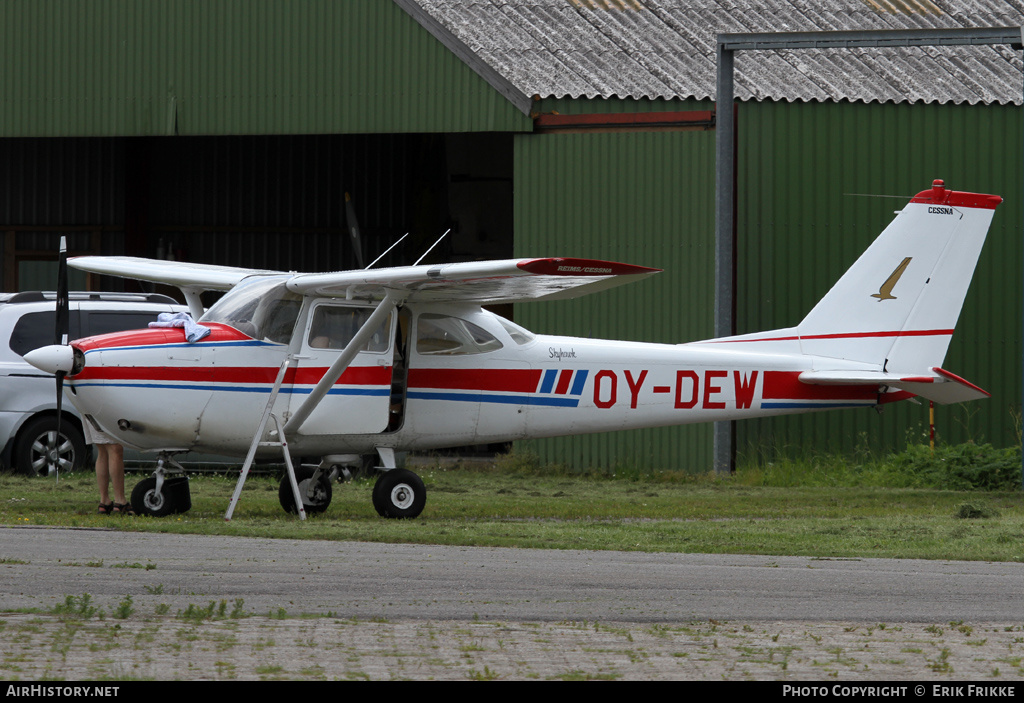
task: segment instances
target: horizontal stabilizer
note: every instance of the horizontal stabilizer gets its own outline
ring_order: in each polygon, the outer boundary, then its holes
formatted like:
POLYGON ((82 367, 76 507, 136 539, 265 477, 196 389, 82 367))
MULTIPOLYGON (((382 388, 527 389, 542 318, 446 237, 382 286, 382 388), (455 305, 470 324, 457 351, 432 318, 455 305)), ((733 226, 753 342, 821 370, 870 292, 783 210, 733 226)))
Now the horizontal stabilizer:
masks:
POLYGON ((877 371, 840 370, 830 371, 806 371, 799 375, 799 381, 812 385, 876 385, 893 389, 902 390, 941 404, 947 404, 988 398, 991 394, 961 378, 941 368, 935 367, 929 372, 919 375, 900 374, 877 371))

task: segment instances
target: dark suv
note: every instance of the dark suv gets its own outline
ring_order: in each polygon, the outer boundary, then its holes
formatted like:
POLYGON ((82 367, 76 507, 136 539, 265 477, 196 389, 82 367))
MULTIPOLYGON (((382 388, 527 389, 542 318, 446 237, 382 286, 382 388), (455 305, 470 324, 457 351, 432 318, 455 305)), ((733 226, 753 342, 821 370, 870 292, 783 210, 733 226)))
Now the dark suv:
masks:
MULTIPOLYGON (((55 293, 23 292, 0 294, 0 445, 0 464, 26 474, 45 475, 52 470, 43 453, 56 433, 56 403, 54 379, 31 366, 22 359, 23 353, 54 342, 55 293)), ((106 333, 144 328, 162 312, 188 311, 168 296, 157 294, 71 292, 69 306, 70 340, 106 333)), ((60 429, 61 471, 77 469, 84 465, 87 455, 81 427, 81 418, 70 402, 64 399, 60 429)))

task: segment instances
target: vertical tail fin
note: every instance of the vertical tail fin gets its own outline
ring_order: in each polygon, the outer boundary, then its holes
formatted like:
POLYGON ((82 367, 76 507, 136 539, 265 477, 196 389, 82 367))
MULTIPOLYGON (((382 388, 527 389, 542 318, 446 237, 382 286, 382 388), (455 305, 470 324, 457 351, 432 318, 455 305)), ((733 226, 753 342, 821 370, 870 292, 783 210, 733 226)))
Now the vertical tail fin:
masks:
POLYGON ((937 179, 932 188, 917 194, 796 328, 802 353, 876 364, 888 372, 921 371, 941 366, 996 207, 1003 201, 999 196, 950 191, 937 179))

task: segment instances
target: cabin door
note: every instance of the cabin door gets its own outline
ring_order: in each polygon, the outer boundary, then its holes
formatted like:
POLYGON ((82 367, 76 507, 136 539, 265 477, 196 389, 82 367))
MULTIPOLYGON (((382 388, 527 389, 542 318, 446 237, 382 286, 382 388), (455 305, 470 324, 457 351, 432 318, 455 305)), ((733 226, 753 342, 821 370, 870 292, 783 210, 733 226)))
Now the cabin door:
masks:
MULTIPOLYGON (((392 379, 395 315, 391 314, 363 347, 331 389, 309 416, 299 432, 304 435, 345 434, 375 434, 387 430, 392 379)), ((315 302, 311 307, 291 390, 290 409, 295 412, 373 312, 373 307, 347 304, 342 301, 325 300, 315 302)))

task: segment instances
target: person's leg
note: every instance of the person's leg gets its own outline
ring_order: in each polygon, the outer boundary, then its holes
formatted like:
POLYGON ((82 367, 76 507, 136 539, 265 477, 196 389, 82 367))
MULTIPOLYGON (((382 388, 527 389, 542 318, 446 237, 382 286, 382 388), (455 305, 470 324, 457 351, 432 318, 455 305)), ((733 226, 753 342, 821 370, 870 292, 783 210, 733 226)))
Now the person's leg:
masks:
MULTIPOLYGON (((101 506, 107 506, 111 504, 109 493, 110 474, 109 467, 109 461, 107 449, 110 445, 96 444, 97 457, 95 467, 96 478, 100 496, 100 502, 101 506)), ((123 471, 122 473, 122 483, 123 481, 123 471)))
POLYGON ((124 504, 127 502, 125 498, 125 477, 123 459, 123 445, 115 444, 110 445, 103 445, 107 448, 108 462, 108 471, 111 482, 113 486, 114 500, 115 503, 124 504))

